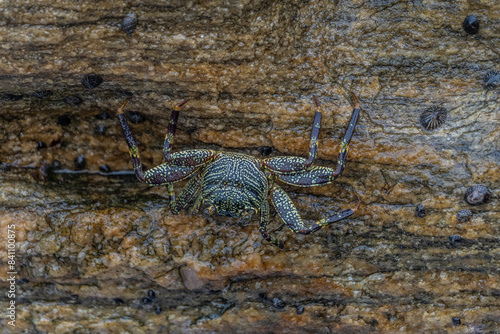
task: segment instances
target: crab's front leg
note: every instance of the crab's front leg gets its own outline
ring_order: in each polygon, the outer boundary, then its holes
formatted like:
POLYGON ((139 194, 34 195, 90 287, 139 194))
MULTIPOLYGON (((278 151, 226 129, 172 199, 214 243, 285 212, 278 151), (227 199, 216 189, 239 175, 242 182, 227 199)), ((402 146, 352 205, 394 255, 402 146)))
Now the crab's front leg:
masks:
POLYGON ((135 141, 128 125, 126 118, 124 114, 124 110, 130 99, 131 98, 127 98, 120 106, 117 112, 117 115, 119 119, 123 132, 125 138, 128 146, 131 159, 134 171, 138 179, 142 182, 147 182, 143 174, 141 161, 137 145, 136 147, 135 141))
POLYGON ((169 161, 170 153, 172 147, 174 136, 176 131, 176 127, 181 107, 186 104, 189 100, 187 99, 182 102, 174 107, 172 111, 167 132, 165 136, 163 149, 164 161, 168 162, 169 161))
POLYGON ((124 109, 130 99, 126 99, 122 104, 118 110, 117 114, 128 146, 134 171, 139 180, 150 185, 166 185, 183 180, 191 176, 200 168, 216 156, 216 152, 209 150, 189 150, 173 153, 169 153, 169 162, 162 164, 147 171, 143 172, 139 152, 136 144, 129 127, 124 113, 124 109))
POLYGON ((359 200, 355 208, 346 210, 339 213, 320 220, 309 226, 305 226, 304 222, 300 216, 298 211, 290 198, 283 189, 276 184, 275 183, 271 189, 271 196, 272 202, 279 216, 287 225, 290 229, 296 233, 305 234, 309 234, 317 231, 322 228, 339 221, 352 215, 358 209, 360 201, 359 200))

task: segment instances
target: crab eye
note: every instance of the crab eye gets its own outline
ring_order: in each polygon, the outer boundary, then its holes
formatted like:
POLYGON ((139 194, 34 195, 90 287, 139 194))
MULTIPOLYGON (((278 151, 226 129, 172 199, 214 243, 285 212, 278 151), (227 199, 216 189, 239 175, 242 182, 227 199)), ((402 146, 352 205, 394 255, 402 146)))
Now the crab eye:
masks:
POLYGON ((249 209, 245 211, 244 211, 241 216, 242 216, 242 220, 246 222, 250 221, 253 214, 255 214, 255 210, 253 209, 249 209))
POLYGON ((209 215, 213 215, 215 211, 214 207, 212 205, 207 207, 204 210, 204 214, 208 216, 209 215))

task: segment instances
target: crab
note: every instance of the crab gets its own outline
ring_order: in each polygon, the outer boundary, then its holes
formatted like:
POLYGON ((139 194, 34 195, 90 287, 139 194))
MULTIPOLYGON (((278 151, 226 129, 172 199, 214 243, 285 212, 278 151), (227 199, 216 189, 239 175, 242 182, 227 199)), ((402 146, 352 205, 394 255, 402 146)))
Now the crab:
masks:
POLYGON ((246 154, 217 151, 206 149, 191 149, 175 152, 171 150, 180 110, 187 100, 175 106, 172 111, 163 147, 163 163, 156 167, 143 171, 139 153, 125 116, 124 110, 130 98, 126 99, 119 108, 117 113, 128 147, 135 174, 140 181, 152 186, 167 185, 171 212, 176 216, 190 204, 194 202, 192 211, 196 213, 202 208, 205 215, 213 215, 237 217, 248 223, 254 215, 260 212, 259 230, 263 238, 282 249, 284 244, 268 233, 270 207, 268 198, 281 219, 294 233, 309 234, 353 215, 359 206, 359 199, 355 207, 324 218, 308 226, 304 223, 290 197, 276 181, 299 187, 308 187, 324 185, 331 183, 340 176, 345 167, 349 144, 354 132, 360 111, 360 104, 354 93, 351 93, 354 107, 349 124, 342 140, 336 168, 313 165, 317 156, 319 135, 322 113, 317 97, 312 96, 316 107, 310 141, 308 157, 282 156, 259 159, 246 154), (176 199, 175 197, 173 183, 189 180, 176 199))

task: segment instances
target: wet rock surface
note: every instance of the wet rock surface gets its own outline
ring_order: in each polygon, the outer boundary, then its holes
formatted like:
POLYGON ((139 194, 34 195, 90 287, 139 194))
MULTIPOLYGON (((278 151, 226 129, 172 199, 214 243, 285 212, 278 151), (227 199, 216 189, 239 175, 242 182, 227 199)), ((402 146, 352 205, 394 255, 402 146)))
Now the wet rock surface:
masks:
MULTIPOLYGON (((265 333, 493 333, 500 329, 499 88, 485 90, 484 77, 488 72, 500 70, 500 9, 496 0, 479 2, 321 1, 294 1, 126 2, 12 1, 3 9, 0 25, 0 109, 0 242, 7 246, 9 225, 15 225, 16 253, 16 327, 8 327, 6 313, 2 313, 2 328, 13 333, 128 332, 212 333, 216 332, 265 333), (349 151, 347 167, 335 184, 313 188, 284 187, 308 223, 355 205, 357 193, 363 202, 354 216, 308 236, 292 234, 271 209, 272 234, 286 244, 283 251, 262 240, 256 219, 244 224, 230 218, 210 218, 186 212, 174 217, 168 210, 168 190, 164 187, 146 187, 132 175, 128 151, 115 113, 122 100, 132 95, 128 108, 142 121, 131 124, 146 169, 161 164, 163 141, 172 106, 189 97, 180 117, 173 150, 200 148, 246 153, 256 157, 284 155, 307 155, 314 110, 311 95, 318 96, 324 112, 317 165, 335 166, 340 141, 352 111, 341 84, 357 93, 363 109, 349 151), (445 124, 431 132, 420 126, 420 113, 437 104, 448 111, 445 124), (466 190, 476 184, 486 185, 491 193, 488 202, 474 207, 463 201, 466 190), (478 34, 470 35, 461 28, 465 18, 473 13, 480 22, 478 34), (137 14, 137 24, 131 37, 122 30, 122 19, 129 13, 137 14), (102 76, 102 83, 91 90, 82 86, 81 78, 90 73, 102 76), (459 222, 456 213, 465 209, 473 212, 469 221, 459 222), (85 156, 85 169, 75 169, 75 157, 85 156), (415 215, 416 204, 425 206, 425 218, 415 215), (78 96, 82 103, 67 104, 67 96, 78 96), (43 99, 32 94, 50 90, 43 99), (149 298, 148 291, 155 290, 155 298, 149 298)), ((6 246, 0 250, 0 276, 7 279, 9 270, 6 246)), ((6 310, 11 299, 1 296, 0 306, 6 310)), ((3 279, 2 290, 10 286, 3 279)), ((176 185, 177 194, 185 183, 176 185)))

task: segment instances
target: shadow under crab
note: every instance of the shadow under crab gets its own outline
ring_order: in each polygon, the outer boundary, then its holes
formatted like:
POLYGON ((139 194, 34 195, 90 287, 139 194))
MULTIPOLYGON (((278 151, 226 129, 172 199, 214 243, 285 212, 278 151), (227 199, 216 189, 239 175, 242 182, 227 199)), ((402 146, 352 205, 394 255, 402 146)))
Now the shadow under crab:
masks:
POLYGON ((270 207, 267 199, 269 197, 279 216, 294 233, 309 234, 352 215, 359 208, 359 199, 355 208, 342 211, 306 226, 289 196, 274 180, 278 180, 286 184, 302 187, 325 185, 333 182, 342 172, 345 167, 349 144, 354 132, 360 111, 360 105, 355 95, 352 95, 354 106, 349 125, 341 142, 337 168, 313 166, 318 150, 318 137, 320 129, 322 114, 317 98, 313 96, 316 108, 310 140, 309 158, 284 156, 259 159, 245 154, 199 149, 186 150, 178 152, 170 152, 180 110, 187 100, 173 108, 163 147, 164 163, 147 171, 143 171, 138 150, 124 114, 124 110, 130 98, 126 99, 119 108, 117 113, 130 152, 133 168, 138 179, 149 185, 167 185, 171 201, 170 208, 173 214, 178 214, 194 200, 193 212, 198 212, 203 206, 205 214, 222 216, 239 217, 244 221, 250 221, 251 217, 260 211, 260 232, 266 240, 283 249, 283 244, 268 234, 269 213, 270 207), (174 198, 173 183, 190 179, 177 198, 174 198))

